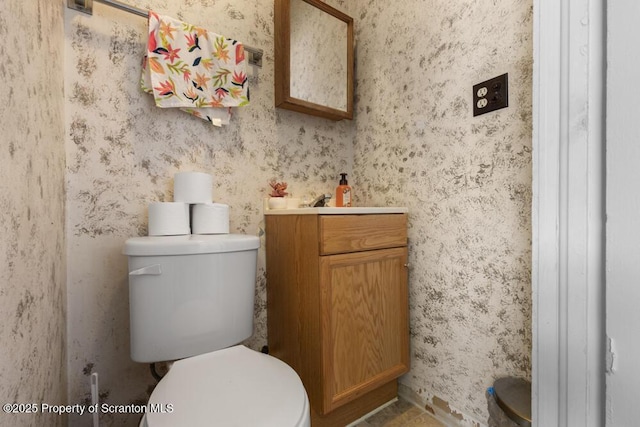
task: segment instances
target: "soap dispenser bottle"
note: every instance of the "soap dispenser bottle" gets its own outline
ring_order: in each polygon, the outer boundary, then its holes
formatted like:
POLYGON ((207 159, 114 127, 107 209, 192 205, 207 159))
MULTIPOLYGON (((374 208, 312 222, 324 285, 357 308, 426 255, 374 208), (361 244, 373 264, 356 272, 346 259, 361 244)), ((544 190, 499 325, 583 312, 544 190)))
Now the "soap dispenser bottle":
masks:
POLYGON ((347 179, 347 173, 340 173, 341 177, 339 185, 336 189, 336 207, 352 207, 351 195, 352 196, 351 192, 351 188, 348 184, 347 179))

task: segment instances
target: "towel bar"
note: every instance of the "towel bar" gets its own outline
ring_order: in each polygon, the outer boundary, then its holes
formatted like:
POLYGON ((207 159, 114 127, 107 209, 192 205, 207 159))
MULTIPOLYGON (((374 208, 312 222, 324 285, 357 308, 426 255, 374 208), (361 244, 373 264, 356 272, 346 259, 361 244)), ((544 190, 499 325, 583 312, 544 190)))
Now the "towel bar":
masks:
MULTIPOLYGON (((116 0, 94 0, 96 1, 115 8, 146 18, 148 17, 148 11, 131 6, 116 0)), ((72 9, 91 15, 93 10, 93 0, 67 0, 67 4, 68 8, 72 9)), ((250 46, 244 45, 245 51, 249 52, 248 59, 249 64, 262 68, 262 62, 263 50, 255 48, 250 46)))

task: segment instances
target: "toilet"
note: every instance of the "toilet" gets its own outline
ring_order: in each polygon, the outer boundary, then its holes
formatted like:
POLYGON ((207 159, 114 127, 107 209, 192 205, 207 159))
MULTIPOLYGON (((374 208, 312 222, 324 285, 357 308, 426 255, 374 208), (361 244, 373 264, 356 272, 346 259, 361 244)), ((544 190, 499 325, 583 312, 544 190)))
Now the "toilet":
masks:
POLYGON ((235 234, 216 235, 153 236, 131 238, 126 241, 123 253, 128 256, 129 276, 131 357, 135 362, 150 363, 165 361, 175 361, 151 394, 141 425, 150 427, 201 426, 310 427, 310 410, 307 394, 297 373, 282 361, 239 344, 252 335, 257 256, 259 241, 258 237, 235 234))

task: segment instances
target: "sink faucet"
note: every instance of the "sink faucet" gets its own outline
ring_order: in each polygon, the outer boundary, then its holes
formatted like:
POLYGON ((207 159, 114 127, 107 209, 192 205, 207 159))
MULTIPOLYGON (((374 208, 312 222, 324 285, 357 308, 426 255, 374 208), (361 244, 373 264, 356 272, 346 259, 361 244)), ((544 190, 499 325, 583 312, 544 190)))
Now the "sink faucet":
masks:
POLYGON ((331 199, 332 195, 327 193, 328 194, 322 194, 314 199, 310 204, 309 206, 312 207, 326 207, 328 203, 329 200, 331 199))

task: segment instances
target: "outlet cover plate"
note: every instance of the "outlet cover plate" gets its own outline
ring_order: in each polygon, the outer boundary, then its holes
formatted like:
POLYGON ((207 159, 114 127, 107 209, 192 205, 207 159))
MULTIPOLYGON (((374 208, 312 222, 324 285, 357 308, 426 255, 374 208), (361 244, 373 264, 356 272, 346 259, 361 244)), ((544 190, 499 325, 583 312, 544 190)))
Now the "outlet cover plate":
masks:
POLYGON ((508 72, 502 75, 480 83, 473 86, 473 117, 483 114, 500 109, 508 107, 508 72))

